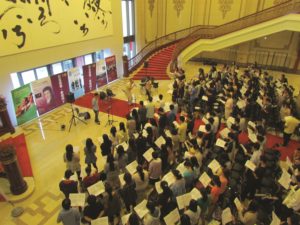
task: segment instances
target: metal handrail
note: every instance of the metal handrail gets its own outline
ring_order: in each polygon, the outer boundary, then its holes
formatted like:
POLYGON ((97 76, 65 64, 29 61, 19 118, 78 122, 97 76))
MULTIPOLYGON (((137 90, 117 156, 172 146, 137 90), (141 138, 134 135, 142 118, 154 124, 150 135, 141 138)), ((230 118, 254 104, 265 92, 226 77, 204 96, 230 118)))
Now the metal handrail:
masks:
POLYGON ((170 67, 171 71, 174 71, 177 66, 177 58, 182 51, 187 47, 200 39, 213 39, 245 28, 283 16, 292 13, 296 13, 300 12, 300 4, 299 0, 291 0, 286 2, 285 2, 272 7, 250 15, 236 20, 216 27, 211 28, 207 27, 203 27, 195 31, 177 43, 176 47, 173 53, 172 58, 171 66, 170 67))

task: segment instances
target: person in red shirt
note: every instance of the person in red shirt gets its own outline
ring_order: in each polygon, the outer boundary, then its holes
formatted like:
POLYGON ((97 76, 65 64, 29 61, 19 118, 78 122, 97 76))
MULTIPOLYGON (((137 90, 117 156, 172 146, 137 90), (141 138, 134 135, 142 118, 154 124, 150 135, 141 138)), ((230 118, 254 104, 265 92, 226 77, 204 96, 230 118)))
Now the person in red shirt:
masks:
POLYGON ((91 167, 86 167, 86 169, 85 170, 87 175, 84 177, 82 183, 84 191, 85 190, 90 186, 98 182, 99 180, 99 175, 96 171, 94 174, 91 174, 91 167))
POLYGON ((69 198, 69 194, 72 193, 78 193, 78 182, 70 179, 70 178, 73 174, 72 171, 68 170, 66 170, 65 173, 65 179, 60 182, 59 185, 60 190, 63 192, 66 198, 69 198))

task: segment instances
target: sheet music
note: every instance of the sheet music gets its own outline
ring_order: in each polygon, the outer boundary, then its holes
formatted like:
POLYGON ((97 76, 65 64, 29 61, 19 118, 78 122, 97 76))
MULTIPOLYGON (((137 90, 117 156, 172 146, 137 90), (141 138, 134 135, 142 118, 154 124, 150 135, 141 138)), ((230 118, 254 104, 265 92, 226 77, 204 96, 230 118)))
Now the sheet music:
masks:
POLYGON ((176 121, 173 122, 173 123, 176 128, 180 127, 179 126, 178 122, 176 121))
POLYGON ((192 199, 197 200, 201 198, 202 198, 202 194, 201 193, 197 188, 193 188, 191 192, 190 193, 192 199))
POLYGON ((229 135, 230 131, 228 128, 224 128, 224 129, 220 131, 220 136, 223 138, 228 138, 228 133, 229 135))
POLYGON ((257 138, 255 133, 251 132, 247 134, 249 135, 248 136, 251 141, 251 142, 256 143, 257 142, 257 138))
POLYGON ((223 140, 219 138, 218 137, 216 144, 216 146, 218 146, 222 148, 225 148, 226 142, 223 140))
POLYGON ((262 107, 263 107, 263 103, 262 99, 259 98, 255 101, 262 107))
POLYGON ((124 175, 124 173, 123 173, 119 175, 119 178, 121 186, 122 188, 125 184, 124 175))
POLYGON ((214 174, 218 171, 221 167, 220 163, 216 160, 215 159, 211 161, 208 166, 212 171, 214 174))
POLYGON ((202 100, 204 101, 208 101, 208 97, 206 96, 202 96, 202 100))
POLYGON ((133 135, 135 139, 137 139, 139 135, 138 133, 134 133, 133 135))
POLYGON ((186 193, 186 194, 179 196, 176 197, 176 199, 179 210, 183 209, 187 206, 189 205, 191 198, 192 200, 190 193, 186 193))
POLYGON ((251 126, 254 130, 256 128, 256 124, 254 122, 250 121, 248 122, 248 126, 251 126))
POLYGON ((222 225, 224 225, 232 221, 233 219, 233 217, 231 211, 229 207, 228 207, 224 210, 223 210, 222 214, 221 218, 222 216, 222 225))
POLYGON ((162 147, 160 146, 166 143, 165 139, 161 136, 160 137, 156 139, 155 144, 160 148, 162 147))
POLYGON ((204 117, 203 116, 202 120, 205 124, 209 124, 209 121, 204 117))
POLYGON ((125 167, 130 174, 133 175, 136 171, 136 169, 138 165, 137 161, 133 161, 133 162, 129 164, 125 167))
POLYGON ((173 88, 173 84, 171 82, 168 86, 169 89, 172 89, 173 88))
POLYGON ((242 210, 243 208, 243 207, 239 199, 237 197, 234 199, 234 203, 236 207, 238 210, 242 210))
POLYGON ((108 217, 101 217, 99 218, 95 219, 97 220, 92 220, 91 223, 91 225, 109 225, 109 222, 108 217))
POLYGON ((241 147, 245 154, 248 154, 248 152, 244 145, 242 144, 240 144, 241 147))
POLYGON ((149 127, 153 127, 152 126, 150 123, 146 123, 144 127, 144 131, 145 130, 149 127))
POLYGON ((211 179, 205 171, 200 177, 199 180, 203 185, 205 188, 210 184, 211 180, 211 179))
POLYGON ((234 124, 235 122, 235 118, 233 117, 229 117, 227 120, 229 123, 234 124))
POLYGON ((85 204, 85 193, 70 193, 69 197, 71 201, 71 206, 74 207, 81 206, 82 208, 85 204))
POLYGON ((287 155, 286 160, 286 164, 287 164, 289 168, 293 170, 293 166, 292 162, 291 162, 289 157, 287 155))
POLYGON ((148 134, 146 130, 145 129, 147 128, 144 128, 142 132, 142 136, 146 138, 147 138, 148 134))
POLYGON ((247 89, 246 87, 245 89, 244 85, 240 91, 242 94, 243 95, 246 93, 247 89))
POLYGON ((178 165, 176 169, 183 175, 183 174, 186 170, 186 169, 183 163, 182 163, 178 165))
POLYGON ((140 219, 142 219, 148 212, 148 210, 146 206, 147 202, 148 201, 144 199, 141 203, 134 207, 135 212, 136 212, 140 219))
POLYGON ((200 109, 201 108, 197 106, 193 108, 196 110, 199 111, 200 109))
POLYGON ((121 220, 123 225, 126 225, 131 214, 132 213, 128 213, 128 214, 122 216, 121 220))
POLYGON ((158 194, 161 194, 163 191, 160 185, 161 182, 159 181, 155 183, 155 188, 158 194))
POLYGON ((164 112, 169 112, 170 111, 170 107, 171 103, 170 102, 166 102, 163 108, 164 110, 164 112))
POLYGON ((247 160, 245 164, 245 166, 254 172, 256 168, 256 166, 252 161, 248 160, 247 160))
POLYGON ((272 220, 270 225, 280 225, 281 223, 281 221, 275 213, 273 210, 272 215, 272 220))
POLYGON ((149 148, 143 155, 143 156, 147 161, 148 162, 149 162, 153 159, 152 154, 154 152, 153 148, 149 148))
POLYGON ((218 101, 223 104, 225 104, 225 101, 221 99, 218 100, 218 101))
POLYGON ((238 108, 241 109, 245 108, 246 104, 245 100, 239 100, 237 103, 238 108))
POLYGON ((105 192, 105 188, 103 183, 104 182, 100 181, 95 184, 87 188, 90 195, 94 195, 97 196, 105 192))
POLYGON ((206 133, 207 132, 205 126, 206 125, 200 125, 198 130, 201 132, 206 133))
POLYGON ((174 210, 170 212, 167 216, 164 217, 164 222, 165 220, 166 225, 173 225, 177 223, 180 219, 180 217, 179 212, 177 208, 174 209, 174 210))
POLYGON ((282 169, 282 174, 279 180, 278 179, 279 184, 283 186, 286 190, 288 190, 290 185, 291 179, 291 175, 284 169, 282 169))
POLYGON ((208 225, 218 225, 222 224, 218 221, 213 219, 214 220, 210 221, 208 225))
POLYGON ((166 130, 165 132, 166 136, 171 138, 172 136, 171 132, 169 131, 171 130, 166 130))
POLYGON ((163 178, 162 180, 167 182, 169 186, 175 182, 176 180, 176 179, 172 172, 168 172, 163 178))

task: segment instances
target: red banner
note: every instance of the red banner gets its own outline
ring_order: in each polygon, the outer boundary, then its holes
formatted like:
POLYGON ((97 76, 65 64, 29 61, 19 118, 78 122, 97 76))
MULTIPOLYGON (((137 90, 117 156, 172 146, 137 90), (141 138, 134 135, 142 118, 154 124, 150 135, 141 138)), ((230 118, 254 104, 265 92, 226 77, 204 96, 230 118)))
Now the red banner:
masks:
POLYGON ((96 64, 96 78, 97 88, 98 88, 107 84, 107 74, 105 61, 104 59, 100 59, 96 64))
POLYGON ((94 63, 92 64, 83 66, 83 71, 84 87, 85 93, 91 92, 91 91, 96 89, 96 63, 94 63))
POLYGON ((117 73, 116 62, 116 58, 115 56, 112 56, 105 58, 107 72, 108 82, 110 82, 117 79, 117 73))
POLYGON ((67 72, 62 73, 58 74, 57 74, 50 77, 51 79, 51 81, 57 105, 58 107, 66 102, 66 100, 65 96, 69 93, 69 89, 68 76, 67 72))

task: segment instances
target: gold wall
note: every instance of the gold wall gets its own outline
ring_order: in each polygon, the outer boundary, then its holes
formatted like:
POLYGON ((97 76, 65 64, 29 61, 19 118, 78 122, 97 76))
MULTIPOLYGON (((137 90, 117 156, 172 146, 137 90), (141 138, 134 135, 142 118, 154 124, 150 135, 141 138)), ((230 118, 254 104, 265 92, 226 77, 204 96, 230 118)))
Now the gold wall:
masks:
MULTIPOLYGON (((10 77, 10 73, 17 72, 41 66, 82 55, 108 48, 110 49, 112 54, 116 55, 118 75, 122 77, 123 69, 122 65, 123 45, 122 22, 121 1, 110 0, 111 4, 113 34, 106 36, 100 36, 96 38, 88 40, 82 40, 78 42, 70 43, 34 50, 24 52, 0 57, 0 63, 1 67, 0 72, 0 95, 4 95, 8 103, 8 110, 13 120, 14 116, 14 112, 11 95, 10 93, 13 88, 12 82, 10 77)), ((16 120, 12 122, 16 125, 16 120)), ((71 4, 71 0, 67 1, 71 4)), ((60 3, 64 1, 56 1, 60 3)), ((0 37, 1 39, 1 32, 0 37)))

